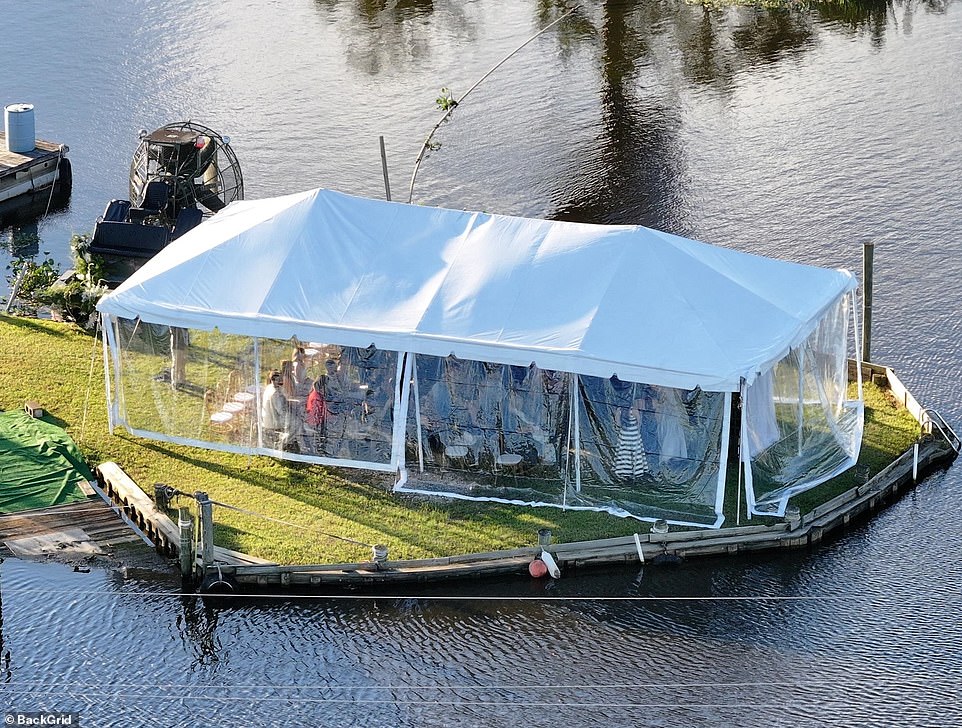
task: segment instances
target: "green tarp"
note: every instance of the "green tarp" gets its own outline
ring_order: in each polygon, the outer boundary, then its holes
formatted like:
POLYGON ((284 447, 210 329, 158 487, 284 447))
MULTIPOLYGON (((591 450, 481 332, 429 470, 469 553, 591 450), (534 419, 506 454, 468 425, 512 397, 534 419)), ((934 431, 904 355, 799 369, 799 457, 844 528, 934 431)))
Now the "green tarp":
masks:
POLYGON ((47 422, 33 418, 22 411, 0 412, 0 513, 8 513, 86 500, 80 484, 93 479, 76 445, 63 429, 47 422))

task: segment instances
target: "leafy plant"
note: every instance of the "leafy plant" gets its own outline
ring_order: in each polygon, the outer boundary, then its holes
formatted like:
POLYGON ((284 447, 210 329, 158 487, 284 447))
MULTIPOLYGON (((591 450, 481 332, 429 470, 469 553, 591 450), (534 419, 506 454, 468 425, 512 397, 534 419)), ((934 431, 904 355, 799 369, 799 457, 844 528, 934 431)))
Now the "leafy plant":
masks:
POLYGON ((86 234, 75 234, 71 239, 70 243, 75 271, 78 278, 92 287, 102 287, 102 283, 107 279, 106 261, 100 256, 90 252, 91 236, 86 234))
POLYGON ((88 329, 95 318, 96 306, 100 298, 107 290, 105 286, 101 286, 87 282, 73 275, 67 282, 56 282, 45 291, 44 296, 52 309, 58 311, 65 320, 74 322, 88 329))
POLYGON ((24 257, 15 258, 8 266, 6 279, 17 310, 25 315, 36 316, 42 308, 49 307, 54 314, 85 327, 91 322, 98 300, 109 290, 103 283, 105 277, 103 260, 89 253, 90 238, 86 235, 74 235, 71 242, 75 268, 72 275, 62 278, 60 267, 46 251, 40 260, 24 257))
MULTIPOLYGON (((6 278, 10 292, 20 310, 28 314, 35 315, 38 309, 49 304, 46 294, 48 288, 56 282, 60 275, 60 268, 46 251, 42 260, 38 261, 33 258, 17 257, 8 264, 6 278)), ((3 302, 7 303, 8 299, 4 297, 3 302)))
POLYGON ((448 111, 454 108, 459 103, 454 99, 452 91, 446 87, 442 87, 440 96, 436 98, 436 104, 439 110, 448 111))

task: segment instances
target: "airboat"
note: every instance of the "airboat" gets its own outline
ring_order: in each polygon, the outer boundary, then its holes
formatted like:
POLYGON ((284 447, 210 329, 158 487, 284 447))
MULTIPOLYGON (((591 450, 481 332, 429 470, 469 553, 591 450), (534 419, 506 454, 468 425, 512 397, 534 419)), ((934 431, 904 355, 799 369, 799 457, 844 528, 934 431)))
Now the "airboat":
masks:
POLYGON ((139 145, 132 157, 129 176, 129 199, 112 199, 95 224, 93 234, 81 254, 89 259, 97 255, 107 286, 115 287, 168 244, 232 202, 243 198, 243 179, 239 163, 228 138, 194 121, 170 123, 151 132, 141 131, 139 145))

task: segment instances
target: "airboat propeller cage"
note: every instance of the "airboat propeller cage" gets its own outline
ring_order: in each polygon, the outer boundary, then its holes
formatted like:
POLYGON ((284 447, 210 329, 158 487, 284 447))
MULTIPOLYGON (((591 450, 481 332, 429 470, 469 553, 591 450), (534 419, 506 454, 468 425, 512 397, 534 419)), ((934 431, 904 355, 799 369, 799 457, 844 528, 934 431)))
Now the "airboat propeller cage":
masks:
POLYGON ((220 211, 229 203, 243 198, 243 179, 238 161, 226 138, 199 123, 187 121, 168 124, 142 136, 140 145, 133 156, 130 171, 130 199, 135 206, 140 206, 144 201, 148 183, 155 180, 166 183, 170 191, 165 217, 172 222, 184 208, 201 208, 211 213, 220 211))
POLYGON ((789 499, 854 465, 863 432, 861 393, 849 397, 847 351, 859 351, 852 339, 855 279, 850 273, 764 258, 636 226, 604 226, 520 218, 364 199, 322 189, 282 197, 235 203, 174 241, 99 303, 110 353, 108 399, 111 422, 141 436, 222 450, 399 473, 395 490, 512 503, 607 511, 618 515, 713 527, 722 525, 726 484, 739 480, 729 461, 729 441, 738 441, 748 504, 755 513, 782 514, 789 499), (266 388, 282 387, 294 407, 284 424, 265 415, 266 388))

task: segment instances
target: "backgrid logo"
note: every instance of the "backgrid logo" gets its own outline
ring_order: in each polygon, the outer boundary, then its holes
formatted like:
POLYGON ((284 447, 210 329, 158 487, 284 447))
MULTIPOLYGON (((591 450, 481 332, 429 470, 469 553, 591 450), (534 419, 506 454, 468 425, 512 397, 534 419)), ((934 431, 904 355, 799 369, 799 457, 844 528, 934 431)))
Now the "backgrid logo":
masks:
POLYGON ((4 726, 70 726, 74 728, 81 725, 79 713, 48 712, 7 712, 4 717, 4 726))

